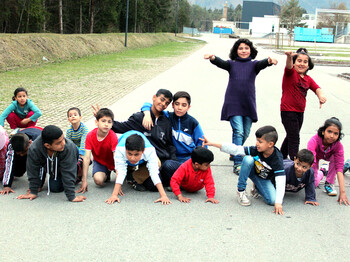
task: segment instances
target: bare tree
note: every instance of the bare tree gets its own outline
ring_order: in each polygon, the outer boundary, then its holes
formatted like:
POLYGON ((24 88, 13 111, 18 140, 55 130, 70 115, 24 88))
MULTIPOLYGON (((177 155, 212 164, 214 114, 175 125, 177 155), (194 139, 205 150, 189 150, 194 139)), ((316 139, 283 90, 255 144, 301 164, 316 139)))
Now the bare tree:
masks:
POLYGON ((59 2, 59 30, 60 34, 63 34, 63 7, 62 0, 58 0, 59 2))
POLYGON ((90 33, 93 33, 94 27, 94 21, 95 9, 94 0, 90 0, 90 33))
MULTIPOLYGON (((338 22, 339 23, 350 23, 350 15, 348 14, 344 14, 333 12, 335 13, 321 13, 319 19, 318 18, 319 21, 317 25, 318 28, 326 27, 327 28, 335 28, 338 22)), ((348 10, 345 3, 343 2, 342 2, 338 4, 333 2, 332 4, 331 4, 329 9, 340 10, 348 10)))

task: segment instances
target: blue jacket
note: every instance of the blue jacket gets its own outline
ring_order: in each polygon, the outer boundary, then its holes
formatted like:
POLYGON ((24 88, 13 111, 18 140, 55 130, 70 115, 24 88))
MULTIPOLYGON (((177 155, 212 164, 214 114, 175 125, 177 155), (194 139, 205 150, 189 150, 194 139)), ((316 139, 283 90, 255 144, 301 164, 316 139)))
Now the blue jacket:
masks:
MULTIPOLYGON (((202 146, 202 141, 198 138, 203 138, 204 134, 200 125, 198 121, 193 117, 187 113, 183 116, 179 117, 173 112, 164 111, 165 116, 167 116, 170 121, 172 128, 172 135, 173 143, 176 149, 176 156, 180 162, 184 162, 189 159, 194 148, 198 146, 202 146)), ((146 102, 141 109, 143 111, 150 111, 152 104, 146 102)))

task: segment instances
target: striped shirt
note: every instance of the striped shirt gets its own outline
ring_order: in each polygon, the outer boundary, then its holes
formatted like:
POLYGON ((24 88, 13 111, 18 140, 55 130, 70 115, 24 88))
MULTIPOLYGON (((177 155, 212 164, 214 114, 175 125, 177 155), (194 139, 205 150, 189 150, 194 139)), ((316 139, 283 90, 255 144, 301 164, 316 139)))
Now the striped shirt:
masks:
POLYGON ((74 142, 74 143, 77 147, 79 150, 79 155, 85 156, 85 143, 86 137, 88 133, 88 129, 81 121, 79 128, 76 130, 73 129, 72 125, 67 129, 66 134, 66 138, 69 139, 74 142))

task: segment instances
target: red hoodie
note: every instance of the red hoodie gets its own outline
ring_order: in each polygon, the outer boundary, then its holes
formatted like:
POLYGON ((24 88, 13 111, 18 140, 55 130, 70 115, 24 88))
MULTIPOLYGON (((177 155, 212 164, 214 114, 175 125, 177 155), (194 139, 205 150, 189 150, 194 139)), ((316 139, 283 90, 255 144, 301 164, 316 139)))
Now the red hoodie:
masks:
POLYGON ((202 170, 195 171, 192 166, 192 159, 189 159, 178 168, 172 177, 170 184, 173 191, 176 196, 181 194, 180 187, 188 192, 194 192, 198 191, 204 187, 205 187, 208 198, 214 198, 215 194, 215 189, 214 182, 210 166, 206 171, 200 171, 202 170))

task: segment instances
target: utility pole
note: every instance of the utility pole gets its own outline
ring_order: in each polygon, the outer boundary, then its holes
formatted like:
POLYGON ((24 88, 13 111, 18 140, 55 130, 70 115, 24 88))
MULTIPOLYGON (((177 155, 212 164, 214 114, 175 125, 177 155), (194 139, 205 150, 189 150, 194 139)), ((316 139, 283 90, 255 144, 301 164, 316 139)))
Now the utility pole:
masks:
POLYGON ((127 47, 127 40, 128 26, 128 20, 129 6, 129 0, 127 0, 127 5, 126 18, 126 22, 125 37, 125 47, 127 47))

